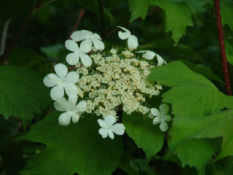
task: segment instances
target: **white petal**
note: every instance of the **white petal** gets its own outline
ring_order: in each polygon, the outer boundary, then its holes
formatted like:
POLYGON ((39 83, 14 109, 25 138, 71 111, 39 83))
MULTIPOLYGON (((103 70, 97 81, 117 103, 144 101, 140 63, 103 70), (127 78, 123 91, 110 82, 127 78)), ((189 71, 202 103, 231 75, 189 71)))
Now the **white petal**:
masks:
POLYGON ((54 106, 56 110, 61 111, 67 111, 69 109, 67 101, 65 98, 62 98, 58 100, 59 101, 54 102, 54 106))
POLYGON ((102 41, 97 39, 93 39, 93 43, 95 48, 98 50, 104 50, 105 47, 103 42, 102 41))
POLYGON ((64 90, 62 85, 58 85, 54 87, 53 87, 50 92, 50 95, 53 100, 58 100, 64 96, 64 90))
POLYGON ((171 121, 171 116, 170 115, 166 115, 162 117, 164 118, 163 119, 166 121, 171 121))
POLYGON ((85 39, 87 40, 83 40, 80 45, 80 51, 84 53, 87 53, 91 51, 92 47, 92 43, 90 39, 85 39))
POLYGON ((63 84, 66 94, 68 95, 73 94, 77 94, 78 93, 78 89, 76 85, 72 83, 64 83, 64 86, 63 84))
POLYGON ((156 54, 157 59, 158 63, 157 67, 158 65, 158 67, 165 63, 163 59, 160 55, 156 54))
POLYGON ((92 34, 92 32, 87 30, 80 30, 82 31, 78 31, 74 32, 71 36, 71 39, 78 42, 84 40, 84 39, 88 39, 92 34))
POLYGON ((54 68, 56 73, 60 79, 62 79, 67 75, 68 71, 67 67, 63 64, 59 63, 60 64, 56 64, 54 68))
POLYGON ((126 32, 119 31, 118 34, 119 38, 122 40, 124 40, 130 37, 131 33, 130 31, 123 27, 117 26, 126 32))
POLYGON ((108 129, 104 128, 100 128, 99 130, 99 134, 103 137, 101 138, 106 138, 108 134, 108 129))
POLYGON ((80 115, 74 112, 73 112, 71 117, 72 119, 72 120, 73 123, 77 123, 79 121, 80 117, 80 115))
POLYGON ((137 48, 138 46, 138 40, 136 36, 132 35, 128 38, 128 41, 127 41, 129 49, 133 50, 137 48))
POLYGON ((80 55, 81 59, 81 60, 84 66, 88 67, 92 65, 92 61, 90 57, 86 54, 82 54, 80 55))
POLYGON ((112 126, 116 121, 116 118, 115 117, 111 115, 107 115, 104 119, 105 122, 108 127, 112 126))
POLYGON ((160 128, 162 132, 163 132, 167 131, 168 127, 168 125, 164 120, 162 123, 161 121, 160 128))
POLYGON ((167 114, 169 110, 169 106, 166 104, 161 104, 159 108, 160 110, 161 116, 163 116, 167 114))
POLYGON ((108 134, 111 139, 114 139, 114 135, 112 131, 109 129, 108 130, 108 134))
POLYGON ((66 60, 68 64, 73 65, 77 64, 79 61, 79 55, 76 53, 71 53, 66 56, 66 60))
POLYGON ((57 77, 58 76, 53 73, 51 73, 47 75, 43 80, 43 81, 45 85, 45 86, 50 87, 52 87, 56 85, 60 82, 60 79, 57 77))
POLYGON ((60 115, 58 120, 60 125, 66 126, 69 125, 71 119, 71 115, 70 112, 67 112, 63 113, 60 115))
POLYGON ((76 105, 77 101, 78 98, 76 94, 70 94, 69 97, 68 101, 72 103, 74 105, 76 105))
POLYGON ((155 125, 161 122, 160 118, 159 117, 155 117, 153 120, 153 124, 155 125))
POLYGON ((101 38, 99 34, 95 33, 93 33, 91 37, 91 39, 96 39, 101 40, 101 38))
POLYGON ((79 74, 77 72, 71 71, 73 72, 69 72, 66 77, 64 82, 67 83, 77 83, 79 80, 79 74))
POLYGON ((115 134, 119 135, 123 135, 125 131, 125 126, 123 124, 119 123, 115 124, 111 127, 111 129, 115 134))
POLYGON ((159 117, 160 115, 160 113, 158 109, 156 108, 151 108, 151 111, 152 115, 157 116, 159 117))
POLYGON ((107 128, 107 126, 104 120, 100 119, 97 120, 97 121, 100 126, 100 127, 105 128, 107 128))
POLYGON ((143 56, 148 60, 152 60, 156 54, 155 53, 151 51, 147 51, 143 56))
POLYGON ((66 40, 65 43, 65 47, 69 50, 74 52, 79 50, 78 44, 74 41, 72 40, 66 40))
POLYGON ((85 112, 87 108, 86 101, 83 101, 79 102, 76 108, 76 111, 79 112, 85 112))

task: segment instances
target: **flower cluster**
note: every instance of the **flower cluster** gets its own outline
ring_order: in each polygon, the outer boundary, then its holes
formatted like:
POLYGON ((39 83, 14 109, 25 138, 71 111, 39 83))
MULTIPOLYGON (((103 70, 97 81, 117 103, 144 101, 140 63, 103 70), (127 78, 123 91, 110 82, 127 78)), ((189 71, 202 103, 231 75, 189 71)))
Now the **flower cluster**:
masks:
POLYGON ((160 127, 161 131, 166 131, 168 127, 166 123, 171 118, 164 114, 168 112, 167 107, 160 107, 166 111, 161 113, 155 108, 150 109, 147 105, 146 98, 160 95, 162 86, 158 84, 153 84, 147 81, 147 77, 150 73, 150 69, 156 66, 160 66, 167 63, 157 54, 148 50, 139 51, 134 53, 133 50, 137 49, 138 45, 138 40, 136 36, 132 35, 130 31, 122 27, 118 27, 124 31, 119 31, 118 35, 120 39, 127 40, 128 48, 120 52, 115 46, 107 53, 103 51, 105 47, 99 35, 86 30, 77 31, 72 34, 70 39, 65 42, 65 47, 72 52, 66 56, 66 60, 69 65, 75 66, 76 71, 72 71, 68 73, 67 67, 63 64, 59 64, 55 65, 55 70, 56 74, 52 73, 48 75, 44 78, 44 84, 48 87, 52 87, 50 95, 53 100, 55 100, 54 105, 57 110, 63 112, 59 117, 59 123, 62 125, 68 125, 70 122, 77 123, 82 113, 92 113, 104 118, 104 120, 98 118, 98 122, 101 128, 99 131, 103 138, 109 137, 113 140, 115 134, 120 135, 124 134, 125 129, 124 125, 119 123, 115 124, 118 118, 117 111, 121 110, 129 114, 133 112, 139 112, 146 116, 151 111, 148 116, 157 116, 153 121, 154 124, 161 122, 160 127), (156 56, 157 62, 152 61, 156 56), (82 100, 77 104, 78 99, 82 100))

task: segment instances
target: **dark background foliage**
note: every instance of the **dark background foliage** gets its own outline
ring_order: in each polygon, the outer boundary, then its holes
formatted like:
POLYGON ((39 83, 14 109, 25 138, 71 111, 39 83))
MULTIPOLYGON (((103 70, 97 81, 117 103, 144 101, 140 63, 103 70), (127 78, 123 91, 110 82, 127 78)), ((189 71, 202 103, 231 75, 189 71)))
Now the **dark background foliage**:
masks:
MULTIPOLYGON (((140 49, 150 49, 159 54, 168 62, 180 60, 192 70, 204 76, 215 84, 225 94, 224 76, 221 63, 213 4, 207 0, 203 2, 197 1, 197 8, 190 14, 190 21, 193 22, 193 26, 185 24, 184 19, 173 19, 172 27, 181 26, 185 32, 177 31, 178 39, 173 36, 175 31, 167 26, 169 11, 176 17, 177 10, 175 6, 167 6, 161 3, 155 4, 149 1, 115 0, 91 0, 87 1, 83 0, 0 0, 0 18, 1 48, 3 52, 0 59, 0 154, 0 175, 15 175, 22 171, 25 175, 29 173, 31 167, 24 169, 28 158, 43 152, 46 146, 44 144, 16 139, 32 129, 34 125, 40 121, 53 111, 53 103, 50 99, 49 92, 42 83, 42 78, 47 74, 53 71, 53 66, 59 62, 65 63, 66 50, 63 44, 73 31, 84 29, 101 34, 107 48, 111 48, 113 44, 121 48, 125 46, 117 37, 117 25, 126 27, 139 38, 140 49)), ((132 139, 125 135, 123 139, 125 151, 117 168, 113 174, 120 175, 127 174, 132 175, 142 174, 153 175, 196 174, 197 170, 178 161, 177 155, 169 155, 167 140, 160 152, 147 164, 144 152, 138 148, 132 139)), ((232 28, 233 21, 230 15, 233 5, 231 1, 224 0, 222 9, 225 41, 228 61, 233 64, 232 47, 232 28)), ((231 157, 206 166, 206 174, 220 174, 224 171, 230 175, 232 168, 231 157)), ((185 0, 169 0, 175 3, 192 4, 185 0)), ((233 66, 229 64, 230 80, 233 80, 233 66)), ((221 139, 214 139, 217 148, 220 144, 221 139)), ((32 139, 29 133, 28 139, 40 143, 40 139, 32 139)), ((42 126, 49 127, 48 125, 41 123, 42 126)))

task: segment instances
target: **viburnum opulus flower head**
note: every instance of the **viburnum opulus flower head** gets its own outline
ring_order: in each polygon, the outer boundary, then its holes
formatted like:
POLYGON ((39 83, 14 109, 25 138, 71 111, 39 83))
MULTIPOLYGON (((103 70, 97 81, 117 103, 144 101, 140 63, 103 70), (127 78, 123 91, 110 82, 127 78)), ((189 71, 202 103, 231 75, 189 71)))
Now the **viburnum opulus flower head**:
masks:
POLYGON ((71 66, 73 71, 68 73, 67 67, 63 64, 59 64, 55 65, 55 70, 56 74, 52 73, 48 75, 44 78, 44 82, 47 87, 52 87, 51 94, 51 98, 55 100, 54 105, 57 111, 63 111, 58 120, 60 125, 69 125, 72 120, 73 124, 78 122, 81 114, 85 113, 94 114, 98 118, 98 122, 100 126, 99 133, 103 138, 114 138, 114 134, 119 135, 123 135, 125 131, 125 126, 120 123, 116 123, 119 117, 117 115, 118 109, 129 115, 135 112, 143 114, 144 116, 155 115, 153 124, 160 123, 161 131, 167 131, 167 126, 166 121, 171 120, 164 112, 168 112, 166 106, 160 107, 160 111, 155 108, 149 109, 146 99, 158 96, 163 87, 159 84, 154 84, 147 81, 147 77, 150 73, 150 69, 167 63, 159 55, 152 51, 146 50, 135 52, 132 51, 138 47, 138 40, 136 36, 131 34, 129 30, 123 27, 118 27, 122 30, 117 33, 121 40, 127 40, 127 48, 123 50, 117 49, 114 45, 109 52, 104 51, 105 46, 99 35, 95 33, 85 30, 77 31, 72 34, 70 39, 65 42, 65 47, 72 52, 66 56, 66 61, 71 66), (152 59, 157 56, 157 62, 152 59), (151 110, 152 114, 148 114, 151 110), (140 53, 143 53, 142 57, 140 53))
POLYGON ((64 90, 68 95, 72 94, 76 94, 78 93, 78 89, 76 85, 74 84, 77 83, 79 80, 79 74, 76 72, 72 71, 68 73, 68 71, 67 67, 63 64, 62 64, 58 63, 60 64, 55 65, 54 69, 55 69, 56 74, 52 73, 48 74, 44 79, 44 84, 48 87, 52 87, 50 94, 52 99, 55 100, 56 100, 64 96, 64 90))

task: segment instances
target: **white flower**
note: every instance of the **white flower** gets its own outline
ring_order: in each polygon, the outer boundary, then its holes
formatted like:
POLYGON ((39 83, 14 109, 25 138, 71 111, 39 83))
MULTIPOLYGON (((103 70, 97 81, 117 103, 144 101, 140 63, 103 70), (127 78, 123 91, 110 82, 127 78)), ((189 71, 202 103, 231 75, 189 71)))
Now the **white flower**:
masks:
POLYGON ((162 65, 163 64, 167 64, 167 62, 159 55, 152 51, 146 50, 142 50, 144 51, 139 51, 136 53, 144 53, 143 56, 144 58, 148 60, 152 60, 155 56, 157 57, 158 65, 157 64, 158 67, 162 65))
POLYGON ((123 135, 125 131, 125 128, 123 124, 119 123, 115 124, 113 123, 116 123, 116 119, 115 117, 111 115, 107 115, 104 119, 105 120, 99 119, 97 120, 99 124, 102 128, 99 129, 99 134, 102 135, 102 138, 106 138, 108 136, 112 139, 114 139, 114 133, 118 135, 123 135))
POLYGON ((59 99, 58 101, 54 102, 54 107, 55 105, 56 110, 61 111, 66 111, 60 115, 58 120, 60 125, 65 125, 63 126, 69 125, 69 124, 72 118, 73 123, 77 123, 80 117, 81 113, 85 112, 87 108, 86 102, 84 101, 82 101, 77 104, 77 95, 73 94, 72 93, 69 97, 68 101, 64 98, 59 99))
POLYGON ((124 30, 124 32, 120 31, 119 30, 118 35, 121 40, 126 40, 127 38, 127 42, 129 49, 133 50, 137 48, 138 46, 138 40, 136 36, 135 35, 131 35, 131 32, 125 28, 123 27, 117 26, 120 28, 123 30, 124 30))
POLYGON ((88 45, 91 49, 92 47, 93 44, 95 49, 96 48, 98 50, 103 50, 105 48, 104 44, 101 40, 101 37, 97 34, 90 31, 84 30, 80 30, 82 31, 78 31, 74 32, 71 36, 71 39, 77 42, 82 41, 81 44, 88 45))
POLYGON ((75 41, 71 40, 66 40, 65 45, 65 47, 69 50, 74 52, 72 53, 71 53, 66 56, 66 60, 70 65, 74 65, 78 63, 79 62, 79 58, 81 58, 81 62, 82 62, 84 66, 88 67, 91 66, 92 62, 91 58, 86 53, 90 52, 91 50, 91 48, 87 45, 84 43, 80 43, 80 49, 78 45, 75 41))
POLYGON ((78 73, 73 71, 68 73, 68 71, 67 67, 63 64, 58 64, 54 67, 56 74, 52 73, 48 74, 44 79, 44 84, 48 87, 53 87, 51 90, 50 95, 53 100, 56 100, 64 96, 64 90, 68 95, 73 94, 77 94, 78 92, 77 86, 74 84, 77 83, 79 80, 79 75, 78 73))
POLYGON ((167 114, 169 110, 169 109, 168 105, 164 104, 161 104, 159 108, 160 110, 159 112, 159 110, 155 108, 151 108, 151 113, 153 116, 157 116, 153 119, 153 124, 155 125, 160 123, 160 128, 162 132, 163 132, 167 131, 168 127, 168 123, 167 125, 166 121, 171 121, 171 116, 167 114))

